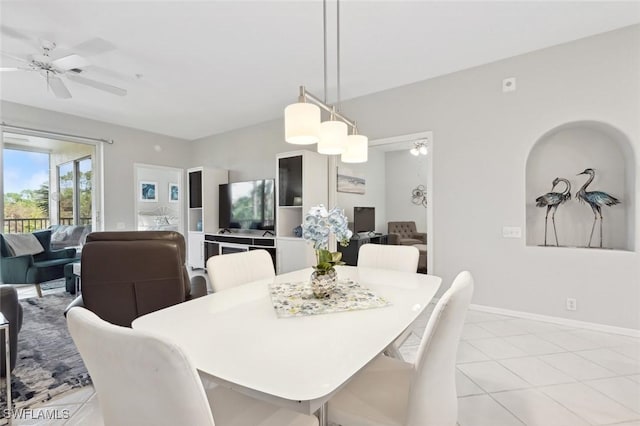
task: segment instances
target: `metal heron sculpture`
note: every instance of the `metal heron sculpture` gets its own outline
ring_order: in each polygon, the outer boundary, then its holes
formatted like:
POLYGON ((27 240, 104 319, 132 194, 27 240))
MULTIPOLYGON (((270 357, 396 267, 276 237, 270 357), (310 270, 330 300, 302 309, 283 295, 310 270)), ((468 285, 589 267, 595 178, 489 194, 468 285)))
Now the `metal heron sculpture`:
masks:
POLYGON ((553 209, 552 216, 552 220, 556 244, 559 247, 555 221, 555 214, 558 207, 563 203, 571 198, 571 183, 566 179, 556 177, 553 181, 551 191, 541 196, 536 199, 536 207, 547 207, 545 218, 545 227, 544 246, 547 246, 547 230, 548 218, 550 210, 553 209), (557 186, 559 182, 563 182, 567 185, 563 192, 554 192, 553 189, 557 186))
POLYGON ((621 203, 618 199, 602 191, 586 191, 586 189, 594 179, 595 175, 594 169, 588 168, 577 175, 585 174, 590 175, 588 179, 576 194, 576 198, 581 202, 586 202, 591 208, 594 214, 594 220, 589 240, 587 247, 591 247, 592 238, 598 216, 600 217, 600 248, 603 248, 603 230, 602 223, 603 219, 601 209, 602 206, 611 206, 621 203))

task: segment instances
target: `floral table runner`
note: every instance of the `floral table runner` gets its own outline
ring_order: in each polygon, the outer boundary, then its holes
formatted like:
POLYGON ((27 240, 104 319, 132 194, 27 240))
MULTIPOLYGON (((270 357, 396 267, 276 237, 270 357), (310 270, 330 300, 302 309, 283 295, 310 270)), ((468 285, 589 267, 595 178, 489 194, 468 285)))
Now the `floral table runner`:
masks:
POLYGON ((309 281, 289 282, 275 282, 270 287, 271 298, 275 310, 279 318, 305 316, 382 307, 390 304, 387 300, 377 295, 365 287, 350 279, 338 279, 338 283, 334 292, 327 299, 317 299, 313 295, 309 281))

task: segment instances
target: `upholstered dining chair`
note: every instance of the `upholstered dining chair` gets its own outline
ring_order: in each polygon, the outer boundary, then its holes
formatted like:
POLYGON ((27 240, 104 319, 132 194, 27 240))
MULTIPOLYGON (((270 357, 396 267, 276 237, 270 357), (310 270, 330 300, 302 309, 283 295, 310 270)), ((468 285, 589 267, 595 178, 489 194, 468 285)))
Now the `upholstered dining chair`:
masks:
POLYGON ((389 245, 373 244, 364 244, 359 248, 357 267, 368 267, 393 270, 404 272, 416 272, 418 267, 419 254, 419 250, 412 246, 389 245))
POLYGON ((266 250, 260 250, 242 252, 213 256, 208 259, 206 265, 209 278, 214 292, 221 291, 239 285, 262 279, 273 278, 275 274, 272 258, 266 250))
POLYGON ((221 387, 205 391, 195 368, 177 345, 141 331, 114 325, 102 320, 92 312, 80 307, 74 307, 67 314, 68 328, 93 381, 105 425, 197 425, 201 426, 210 425, 316 426, 318 422, 316 418, 280 408, 221 387))
MULTIPOLYGON (((362 267, 369 267, 394 270, 404 272, 409 272, 416 273, 419 261, 419 250, 412 246, 394 245, 364 244, 359 249, 357 266, 362 267)), ((390 345, 385 349, 385 353, 395 358, 402 359, 400 348, 405 341, 412 335, 412 329, 408 328, 390 345)))
POLYGON ((471 300, 474 285, 472 275, 465 270, 458 275, 451 286, 439 300, 427 325, 418 350, 416 363, 412 364, 384 356, 377 357, 372 363, 359 373, 330 401, 328 410, 330 422, 344 426, 371 426, 375 425, 396 426, 455 426, 457 419, 457 401, 455 379, 455 364, 457 348, 464 322, 465 315, 471 300))

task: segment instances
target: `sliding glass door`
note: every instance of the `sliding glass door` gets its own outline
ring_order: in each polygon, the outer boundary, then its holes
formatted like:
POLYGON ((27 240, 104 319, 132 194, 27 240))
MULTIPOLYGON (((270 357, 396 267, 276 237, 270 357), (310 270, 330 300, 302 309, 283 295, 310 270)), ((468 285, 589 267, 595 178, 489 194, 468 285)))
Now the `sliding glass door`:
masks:
POLYGON ((64 140, 29 134, 3 132, 0 141, 0 187, 3 191, 3 196, 0 202, 0 232, 24 233, 46 228, 52 225, 82 225, 93 231, 102 229, 100 214, 101 201, 99 175, 100 158, 102 151, 101 143, 64 140))
POLYGON ((59 217, 58 222, 62 225, 91 225, 93 213, 92 178, 92 162, 91 157, 86 157, 61 164, 57 166, 58 190, 58 211, 59 217))

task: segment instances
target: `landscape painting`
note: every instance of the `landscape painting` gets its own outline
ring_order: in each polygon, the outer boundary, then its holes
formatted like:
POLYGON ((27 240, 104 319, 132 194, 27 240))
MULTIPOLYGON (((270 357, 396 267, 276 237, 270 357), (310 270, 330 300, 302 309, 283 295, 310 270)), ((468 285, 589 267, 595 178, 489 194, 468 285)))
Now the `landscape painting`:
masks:
POLYGON ((337 180, 337 192, 360 194, 365 194, 365 179, 361 177, 355 176, 351 172, 344 170, 338 169, 337 180))

